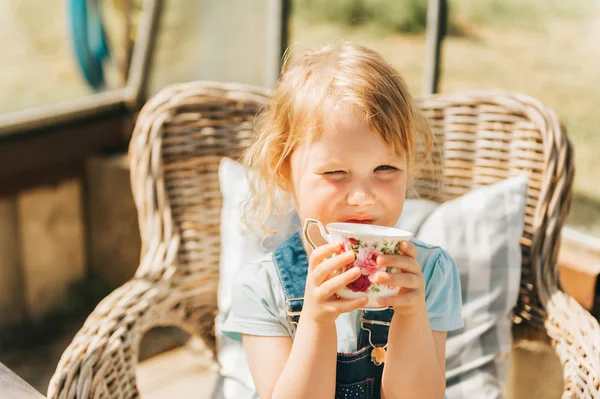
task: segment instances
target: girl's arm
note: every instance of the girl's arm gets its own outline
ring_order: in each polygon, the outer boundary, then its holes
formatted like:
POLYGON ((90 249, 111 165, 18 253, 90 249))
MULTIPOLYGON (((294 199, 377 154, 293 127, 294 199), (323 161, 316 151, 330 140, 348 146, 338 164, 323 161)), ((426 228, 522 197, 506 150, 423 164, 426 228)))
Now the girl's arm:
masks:
POLYGON ((285 366, 292 348, 292 339, 289 337, 275 337, 248 335, 242 334, 242 342, 256 390, 260 398, 269 398, 273 397, 273 390, 285 366))
POLYGON ((423 310, 409 317, 393 317, 390 328, 388 343, 388 351, 383 374, 381 396, 386 399, 409 398, 428 398, 443 399, 445 391, 445 356, 446 332, 432 331, 430 327, 427 311, 423 304, 423 310))
POLYGON ((431 330, 425 296, 425 281, 420 265, 416 259, 418 250, 414 244, 402 241, 400 248, 402 255, 381 255, 377 260, 379 266, 396 268, 400 273, 377 273, 376 280, 381 283, 400 287, 399 295, 378 299, 383 306, 393 306, 394 310, 388 337, 388 351, 383 372, 381 391, 381 397, 388 399, 410 398, 443 399, 445 392, 445 353, 446 333, 431 330))
POLYGON ((335 324, 328 327, 318 325, 309 320, 299 323, 293 345, 290 337, 268 337, 243 335, 243 344, 259 397, 263 399, 276 398, 333 398, 335 393, 337 342, 335 324))
POLYGON ((303 307, 293 344, 289 337, 271 337, 243 335, 243 343, 249 365, 259 396, 263 399, 293 398, 298 399, 332 398, 335 394, 336 374, 337 339, 335 321, 339 314, 351 311, 364 306, 367 301, 366 297, 355 299, 338 299, 335 293, 361 276, 360 268, 343 269, 356 259, 352 251, 344 251, 339 244, 326 244, 312 251, 309 262, 303 307))

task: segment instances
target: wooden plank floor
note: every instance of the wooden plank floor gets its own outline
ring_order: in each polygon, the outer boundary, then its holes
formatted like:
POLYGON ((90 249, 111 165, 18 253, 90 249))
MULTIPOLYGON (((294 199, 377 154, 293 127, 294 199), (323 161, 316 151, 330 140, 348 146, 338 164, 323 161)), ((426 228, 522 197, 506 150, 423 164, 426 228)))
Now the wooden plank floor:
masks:
POLYGON ((153 357, 140 363, 137 370, 138 384, 142 399, 186 399, 190 398, 199 399, 209 398, 216 380, 217 370, 211 363, 208 353, 200 351, 189 346, 184 346, 153 357))

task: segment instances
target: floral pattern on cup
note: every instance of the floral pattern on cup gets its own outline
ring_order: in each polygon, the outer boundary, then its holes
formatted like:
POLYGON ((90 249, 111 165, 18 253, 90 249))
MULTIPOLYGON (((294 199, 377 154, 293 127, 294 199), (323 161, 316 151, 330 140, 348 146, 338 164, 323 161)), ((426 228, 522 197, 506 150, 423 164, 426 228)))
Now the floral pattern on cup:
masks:
POLYGON ((359 239, 353 238, 347 238, 342 243, 344 250, 351 250, 356 254, 356 259, 351 267, 359 267, 361 270, 361 276, 346 287, 352 292, 379 293, 382 287, 390 288, 392 287, 383 286, 373 280, 377 272, 382 272, 395 273, 395 268, 377 267, 377 257, 383 254, 388 255, 396 255, 401 253, 395 241, 389 242, 386 240, 369 245, 359 239))
POLYGON ((388 268, 384 269, 377 266, 377 258, 383 254, 387 255, 400 254, 398 243, 412 239, 413 234, 405 230, 392 227, 339 222, 329 223, 326 228, 319 220, 308 218, 304 221, 302 234, 312 249, 318 248, 309 233, 310 226, 316 225, 322 237, 329 243, 337 242, 346 250, 353 250, 356 256, 356 261, 348 267, 359 267, 362 273, 357 280, 335 293, 339 298, 352 299, 367 296, 368 302, 362 309, 381 310, 388 308, 377 303, 380 297, 397 295, 401 287, 385 285, 372 281, 376 273, 380 271, 395 273, 396 268, 388 268))

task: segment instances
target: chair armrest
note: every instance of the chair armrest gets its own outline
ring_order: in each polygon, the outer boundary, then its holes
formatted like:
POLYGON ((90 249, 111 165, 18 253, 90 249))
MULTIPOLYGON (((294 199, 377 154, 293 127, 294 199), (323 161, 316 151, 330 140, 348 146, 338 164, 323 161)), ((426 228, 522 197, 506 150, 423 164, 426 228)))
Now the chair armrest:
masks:
POLYGON ((186 300, 192 298, 194 303, 204 300, 203 293, 179 289, 167 281, 149 281, 142 279, 133 279, 114 291, 103 300, 90 315, 62 356, 48 387, 48 398, 52 399, 65 398, 110 399, 139 397, 136 376, 136 368, 141 340, 146 332, 156 326, 177 326, 192 333, 199 331, 190 331, 189 307, 186 300))
POLYGON ((547 305, 548 318, 545 323, 546 329, 561 363, 563 365, 564 389, 563 398, 572 398, 591 399, 600 397, 600 326, 597 320, 575 300, 567 294, 561 291, 556 291, 551 297, 547 305))

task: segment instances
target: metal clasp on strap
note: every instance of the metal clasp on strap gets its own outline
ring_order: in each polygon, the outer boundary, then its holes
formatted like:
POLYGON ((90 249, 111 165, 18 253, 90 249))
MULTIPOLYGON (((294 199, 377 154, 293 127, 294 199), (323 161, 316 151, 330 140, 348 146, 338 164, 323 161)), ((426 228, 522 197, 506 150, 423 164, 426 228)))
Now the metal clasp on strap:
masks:
POLYGON ((305 299, 303 298, 292 298, 290 299, 286 299, 286 310, 288 321, 292 324, 293 324, 297 325, 298 323, 294 319, 295 317, 299 317, 301 314, 301 310, 299 311, 293 311, 291 310, 292 306, 291 307, 291 302, 296 301, 302 301, 305 299))
POLYGON ((382 321, 376 320, 369 320, 364 318, 364 313, 362 313, 360 319, 361 324, 361 328, 365 329, 364 328, 364 324, 370 324, 384 326, 388 326, 388 328, 391 324, 391 322, 382 321))

